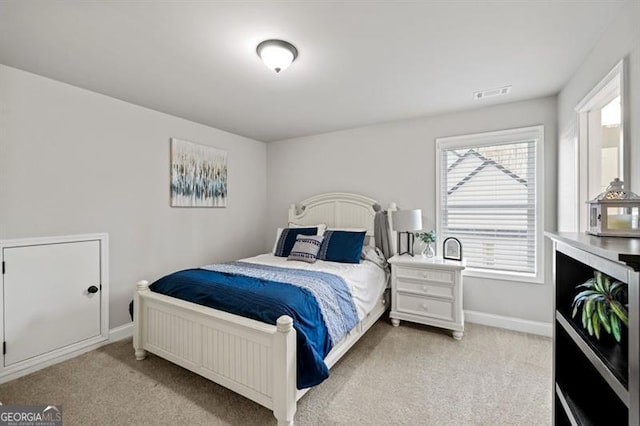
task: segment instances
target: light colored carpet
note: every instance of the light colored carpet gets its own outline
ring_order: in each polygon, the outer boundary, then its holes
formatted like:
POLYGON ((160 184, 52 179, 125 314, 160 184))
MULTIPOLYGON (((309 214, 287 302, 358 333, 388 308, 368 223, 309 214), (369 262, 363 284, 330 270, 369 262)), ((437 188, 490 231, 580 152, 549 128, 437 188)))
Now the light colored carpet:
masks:
MULTIPOLYGON (((551 425, 551 368, 552 346, 551 339, 467 323, 463 341, 454 341, 447 331, 403 322, 398 329, 381 319, 332 370, 330 378, 309 392, 299 401, 295 420, 298 425, 325 425, 329 424, 372 425, 403 424, 412 425, 551 425)), ((277 423, 269 410, 203 378, 153 355, 142 361, 135 361, 130 339, 115 343, 0 386, 0 401, 5 404, 40 404, 63 403, 64 425, 180 425, 267 425, 277 423)))

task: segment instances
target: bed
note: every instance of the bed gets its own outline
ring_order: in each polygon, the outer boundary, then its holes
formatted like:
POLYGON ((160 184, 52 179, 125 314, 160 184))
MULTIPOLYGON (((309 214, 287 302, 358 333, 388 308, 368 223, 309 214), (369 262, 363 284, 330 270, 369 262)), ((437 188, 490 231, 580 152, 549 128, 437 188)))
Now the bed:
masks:
MULTIPOLYGON (((292 425, 298 401, 310 388, 298 389, 296 367, 297 345, 293 319, 288 315, 279 316, 274 325, 151 291, 149 281, 139 281, 134 292, 134 330, 133 343, 136 360, 143 360, 149 352, 173 362, 250 399, 272 410, 279 425, 292 425)), ((349 350, 380 317, 388 307, 383 293, 387 283, 383 274, 382 283, 372 292, 357 292, 357 287, 365 287, 373 273, 362 275, 361 270, 345 265, 327 262, 309 265, 303 262, 291 262, 267 254, 241 260, 243 264, 282 266, 301 270, 334 269, 333 273, 341 273, 341 269, 348 270, 347 279, 354 296, 357 313, 357 323, 331 349, 323 361, 329 369, 349 350)), ((329 228, 350 229, 357 228, 366 230, 367 244, 373 245, 374 233, 374 218, 380 207, 375 200, 357 194, 341 193, 328 193, 309 198, 289 208, 289 222, 302 226, 323 223, 329 228)), ((393 203, 388 210, 396 209, 393 203)))

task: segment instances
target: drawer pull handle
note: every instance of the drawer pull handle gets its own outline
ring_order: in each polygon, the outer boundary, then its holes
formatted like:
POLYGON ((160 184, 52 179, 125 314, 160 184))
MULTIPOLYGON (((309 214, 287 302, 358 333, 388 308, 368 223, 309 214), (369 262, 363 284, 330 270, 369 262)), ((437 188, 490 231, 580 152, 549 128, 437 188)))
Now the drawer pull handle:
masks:
POLYGON ((429 288, 427 286, 423 286, 423 288, 422 288, 424 293, 429 293, 429 288))
POLYGON ((424 278, 427 278, 428 277, 428 273, 426 272, 424 272, 423 275, 424 278))
POLYGON ((423 302, 422 307, 426 312, 428 309, 428 305, 425 303, 424 304, 423 302))

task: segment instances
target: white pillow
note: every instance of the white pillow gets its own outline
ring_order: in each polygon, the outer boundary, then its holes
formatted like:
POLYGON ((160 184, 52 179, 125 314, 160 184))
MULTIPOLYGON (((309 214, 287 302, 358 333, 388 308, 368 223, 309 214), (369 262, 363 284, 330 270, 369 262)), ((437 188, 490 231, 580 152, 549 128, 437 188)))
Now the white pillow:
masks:
POLYGON ((388 267, 388 263, 382 252, 378 249, 374 247, 364 245, 361 256, 362 260, 367 260, 372 262, 384 270, 388 267))

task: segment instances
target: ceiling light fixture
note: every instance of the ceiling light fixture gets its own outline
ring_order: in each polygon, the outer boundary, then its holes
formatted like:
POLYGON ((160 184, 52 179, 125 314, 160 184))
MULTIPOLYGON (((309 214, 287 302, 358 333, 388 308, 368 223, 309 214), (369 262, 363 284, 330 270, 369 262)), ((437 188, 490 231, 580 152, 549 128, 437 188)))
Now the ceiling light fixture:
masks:
POLYGON ((289 67, 296 58, 298 54, 296 47, 286 41, 274 39, 262 41, 258 46, 256 50, 258 55, 262 60, 266 66, 272 69, 277 73, 289 67))

